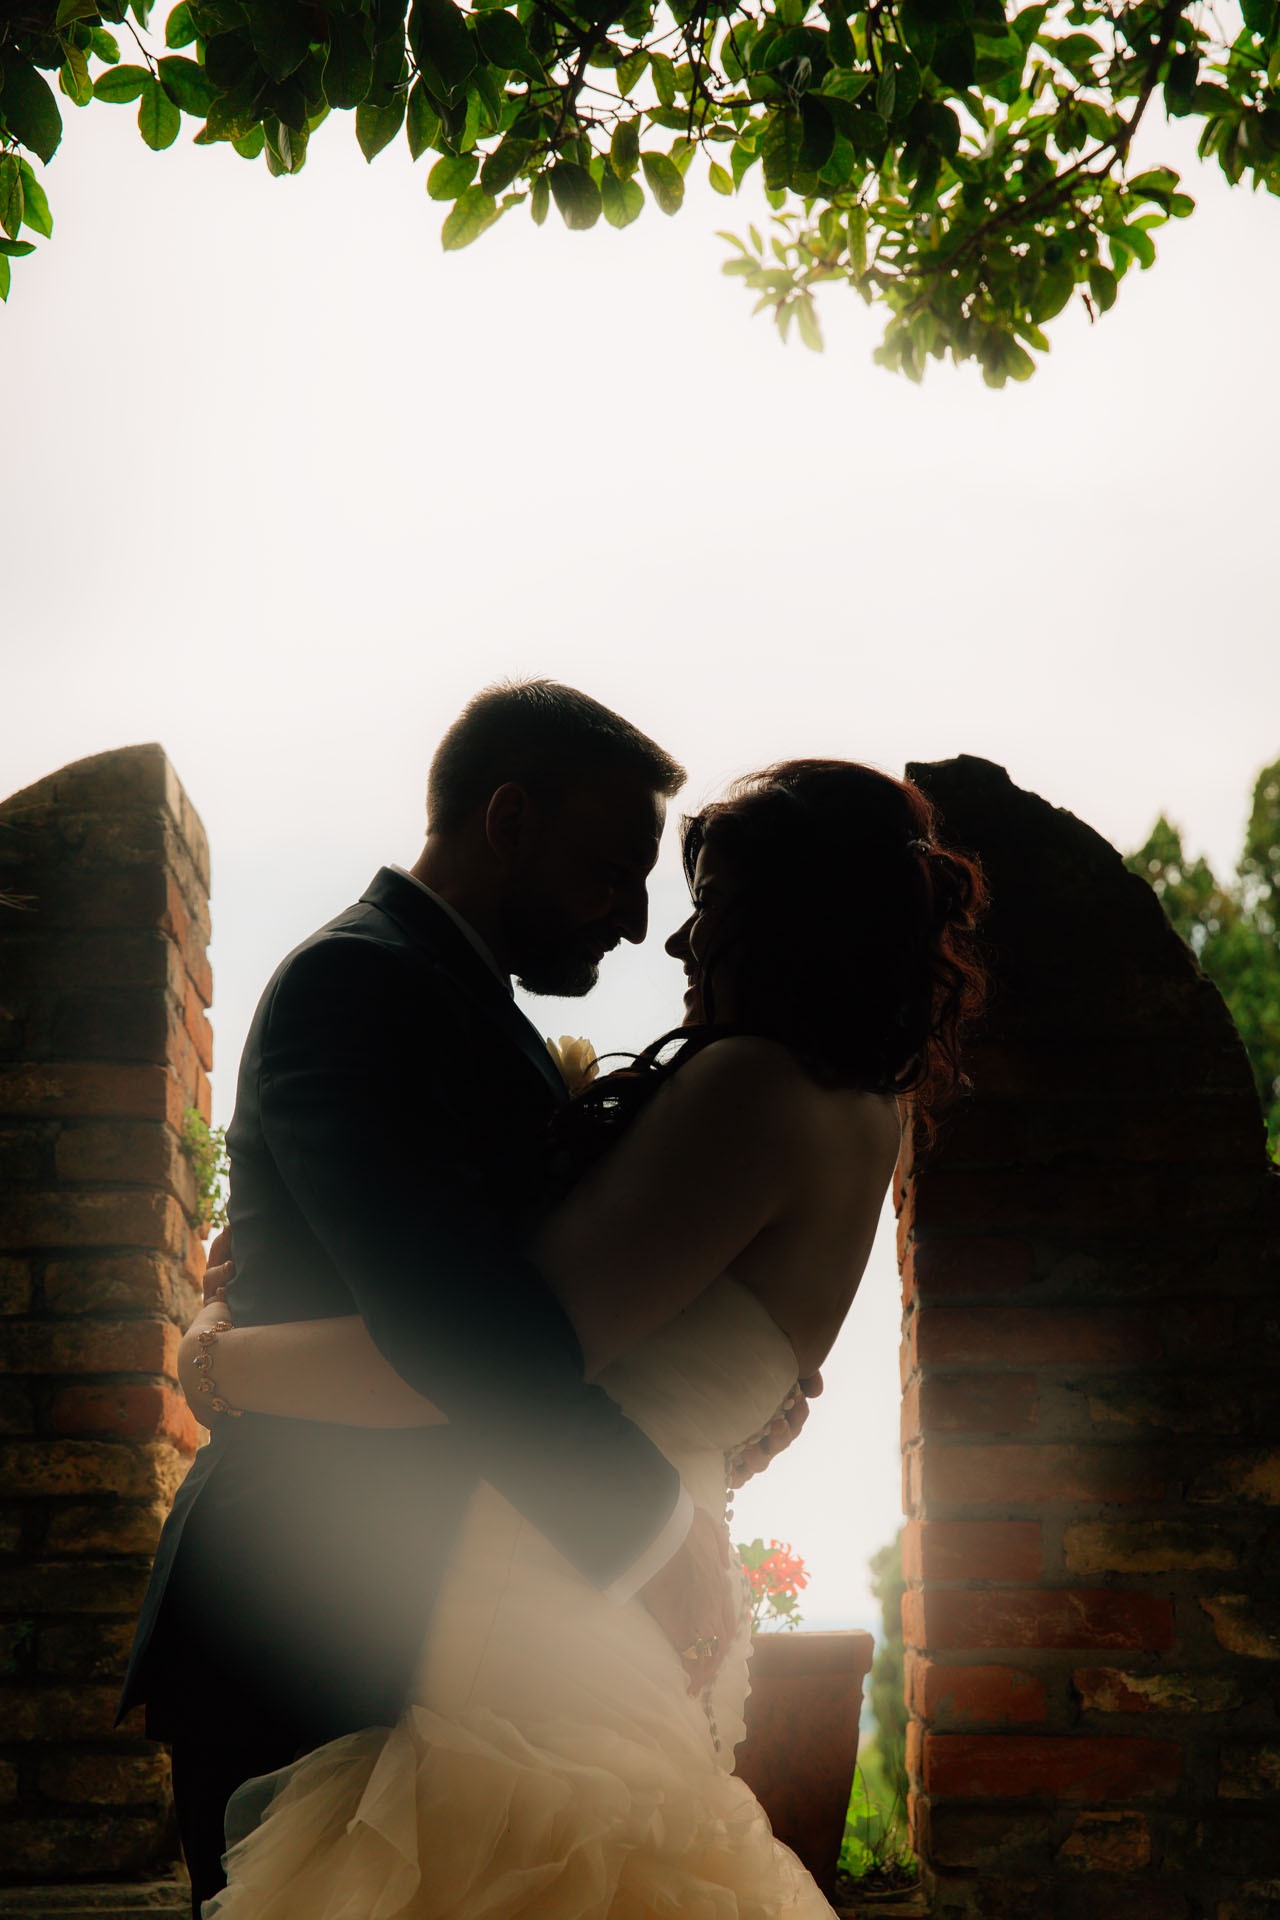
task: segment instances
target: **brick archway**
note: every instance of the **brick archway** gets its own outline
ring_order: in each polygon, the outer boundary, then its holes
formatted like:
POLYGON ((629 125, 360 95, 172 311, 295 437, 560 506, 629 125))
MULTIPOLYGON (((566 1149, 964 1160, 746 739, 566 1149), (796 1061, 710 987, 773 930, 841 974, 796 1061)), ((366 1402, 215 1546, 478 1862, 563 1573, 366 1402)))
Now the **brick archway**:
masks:
POLYGON ((951 838, 981 854, 994 892, 988 931, 999 990, 967 1060, 974 1088, 925 1156, 904 1159, 897 1194, 904 1293, 903 1410, 907 1670, 912 1827, 935 1915, 1113 1920, 1260 1920, 1280 1914, 1280 1607, 1274 1586, 1280 1567, 1280 1176, 1270 1167, 1249 1066, 1222 1001, 1168 925, 1155 897, 1096 833, 976 759, 909 769, 940 805, 951 838))

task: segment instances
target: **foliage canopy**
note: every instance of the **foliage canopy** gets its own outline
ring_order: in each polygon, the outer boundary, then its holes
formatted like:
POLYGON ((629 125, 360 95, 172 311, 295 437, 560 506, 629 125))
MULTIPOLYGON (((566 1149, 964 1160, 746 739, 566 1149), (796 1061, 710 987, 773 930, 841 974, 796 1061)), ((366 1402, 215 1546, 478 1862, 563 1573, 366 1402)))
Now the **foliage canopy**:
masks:
POLYGON ((1222 993, 1250 1059, 1267 1126, 1270 1151, 1275 1156, 1280 1148, 1280 763, 1263 768, 1256 781, 1243 851, 1233 881, 1220 883, 1203 857, 1192 860, 1185 855, 1180 832, 1162 813, 1144 846, 1127 858, 1127 865, 1152 883, 1168 917, 1222 993))
POLYGON ((301 169, 309 140, 333 109, 354 113, 356 138, 368 160, 402 134, 415 159, 428 157, 427 194, 446 205, 444 247, 464 247, 521 204, 540 225, 552 203, 569 228, 631 224, 651 199, 665 215, 678 212, 695 157, 725 196, 759 167, 776 226, 767 241, 751 226, 727 263, 787 332, 821 345, 813 289, 834 278, 889 309, 879 360, 918 379, 929 356, 977 359, 989 384, 1027 377, 1048 342, 1043 328, 1078 294, 1093 315, 1110 308, 1127 270, 1154 261, 1153 229, 1193 208, 1170 167, 1129 170, 1134 133, 1154 102, 1200 125, 1200 153, 1214 156, 1228 178, 1280 191, 1280 0, 1035 0, 732 0, 472 0, 281 0, 178 0, 157 35, 147 33, 152 0, 0 0, 0 296, 7 296, 11 260, 50 232, 49 205, 32 161, 49 162, 60 140, 62 102, 135 105, 142 139, 159 151, 178 139, 184 114, 199 124, 196 143, 226 142, 279 175, 301 169))

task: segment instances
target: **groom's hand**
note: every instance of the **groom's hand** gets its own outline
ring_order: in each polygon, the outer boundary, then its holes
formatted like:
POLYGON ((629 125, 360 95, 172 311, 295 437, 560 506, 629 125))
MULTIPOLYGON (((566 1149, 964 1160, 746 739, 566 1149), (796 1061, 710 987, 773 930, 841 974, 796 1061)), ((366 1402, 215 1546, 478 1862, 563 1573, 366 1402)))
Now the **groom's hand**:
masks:
POLYGON ((230 1227, 223 1227, 211 1243, 206 1254, 206 1266, 203 1281, 203 1297, 206 1305, 216 1300, 225 1298, 224 1288, 234 1273, 234 1261, 230 1227))
POLYGON ((762 1471, 797 1438, 809 1416, 809 1401, 823 1392, 822 1374, 818 1371, 799 1382, 799 1392, 791 1406, 773 1423, 764 1439, 745 1449, 731 1471, 729 1478, 731 1488, 739 1489, 756 1474, 762 1471))
POLYGON ((641 1599, 681 1657, 690 1693, 697 1694, 708 1684, 724 1660, 737 1625, 734 1584, 731 1577, 727 1533, 702 1508, 697 1510, 682 1546, 641 1590, 641 1599), (714 1645, 714 1651, 697 1654, 692 1649, 714 1645))

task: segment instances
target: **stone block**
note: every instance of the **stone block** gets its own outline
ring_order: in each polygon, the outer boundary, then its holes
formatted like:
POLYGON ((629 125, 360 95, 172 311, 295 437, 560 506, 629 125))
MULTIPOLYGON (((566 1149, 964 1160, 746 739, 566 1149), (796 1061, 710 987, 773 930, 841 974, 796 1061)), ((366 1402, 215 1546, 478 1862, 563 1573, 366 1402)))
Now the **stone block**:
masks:
POLYGON ((77 1741, 83 1739, 105 1739, 112 1735, 118 1703, 118 1688, 83 1684, 72 1687, 50 1686, 29 1686, 0 1688, 0 1724, 4 1727, 6 1740, 17 1743, 77 1741))
POLYGON ((1187 1490, 1187 1499, 1191 1503, 1280 1505, 1280 1448, 1223 1453, 1194 1478, 1187 1490))
POLYGON ((169 1792, 169 1765, 164 1753, 111 1755, 98 1753, 53 1755, 41 1761, 38 1776, 39 1790, 50 1801, 84 1805, 121 1806, 147 1804, 166 1806, 169 1792))
POLYGON ((1270 1596, 1257 1596, 1249 1594, 1222 1594, 1200 1597, 1199 1604, 1211 1619, 1215 1636, 1220 1644, 1230 1652, 1257 1659, 1280 1660, 1280 1603, 1270 1596))
POLYGON ((1239 1553, 1232 1540, 1214 1525, 1154 1520, 1133 1523, 1092 1520, 1070 1523, 1063 1538, 1066 1568, 1075 1573, 1117 1572, 1154 1573, 1215 1569, 1228 1570, 1238 1565, 1239 1553))
POLYGON ((1218 1794, 1225 1798, 1280 1800, 1280 1743, 1273 1741, 1232 1743, 1222 1749, 1218 1794))
POLYGON ((1182 1748, 1172 1741, 1111 1736, 1023 1734, 971 1734, 926 1732, 923 1739, 922 1782, 925 1793, 943 1799, 1042 1799, 1053 1802, 1136 1800, 1169 1797, 1177 1791, 1182 1773, 1182 1748))
POLYGON ((0 1612, 38 1617, 72 1614, 118 1614, 135 1618, 147 1585, 148 1571, 146 1563, 123 1561, 92 1563, 58 1560, 0 1566, 0 1612))
POLYGON ((1081 1812, 1076 1818, 1070 1832, 1058 1851, 1057 1858, 1066 1864, 1087 1871, 1131 1872, 1149 1865, 1152 1853, 1150 1829, 1145 1815, 1129 1812, 1093 1810, 1081 1812))
POLYGON ((159 1502, 130 1502, 111 1500, 82 1504, 58 1504, 51 1514, 44 1542, 45 1553, 95 1555, 110 1554, 153 1555, 167 1514, 167 1507, 159 1502))
POLYGON ((1167 1597, 1142 1591, 992 1588, 908 1590, 903 1597, 904 1636, 908 1644, 929 1651, 981 1649, 1063 1649, 1091 1647, 1160 1650, 1174 1644, 1173 1608, 1167 1597))
POLYGON ((21 1315, 29 1312, 32 1298, 32 1268, 30 1260, 13 1256, 0 1256, 0 1315, 21 1315))
POLYGON ((119 1684, 123 1680, 133 1639, 134 1623, 131 1619, 83 1618, 41 1627, 37 1635, 36 1665, 40 1674, 52 1680, 119 1684))
POLYGON ((171 1499, 186 1471, 190 1460, 167 1442, 140 1443, 42 1439, 8 1441, 0 1445, 0 1495, 23 1498, 110 1495, 132 1500, 171 1499))
POLYGON ((1222 1713, 1239 1705, 1244 1695, 1234 1675, 1209 1672, 1162 1672, 1142 1674, 1107 1668, 1079 1668, 1071 1678, 1085 1708, 1095 1711, 1123 1713, 1169 1712, 1182 1713, 1222 1713))
POLYGON ((157 1809, 146 1814, 125 1816, 118 1813, 21 1819, 3 1824, 4 1872, 11 1878, 47 1882, 62 1878, 72 1864, 77 1878, 100 1874, 138 1874, 172 1859, 175 1851, 170 1813, 157 1809))

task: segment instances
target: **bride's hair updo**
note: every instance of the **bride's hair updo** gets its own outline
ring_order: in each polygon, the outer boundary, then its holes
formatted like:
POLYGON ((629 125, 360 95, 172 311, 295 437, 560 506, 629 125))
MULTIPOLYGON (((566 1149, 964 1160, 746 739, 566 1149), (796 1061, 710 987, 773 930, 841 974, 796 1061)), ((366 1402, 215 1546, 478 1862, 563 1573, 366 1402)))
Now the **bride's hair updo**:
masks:
POLYGON ((858 763, 805 758, 781 763, 736 781, 726 796, 683 821, 682 856, 690 886, 701 849, 713 851, 725 879, 714 950, 702 956, 704 1024, 670 1031, 630 1064, 595 1080, 563 1113, 555 1131, 577 1173, 610 1141, 669 1074, 717 1037, 747 1033, 780 1041, 824 1084, 907 1096, 928 1133, 933 1110, 960 1082, 959 1035, 984 1002, 987 979, 972 931, 988 897, 977 860, 943 842, 936 807, 919 787, 858 763), (731 1019, 717 1019, 711 975, 721 966, 731 983, 731 1019))

